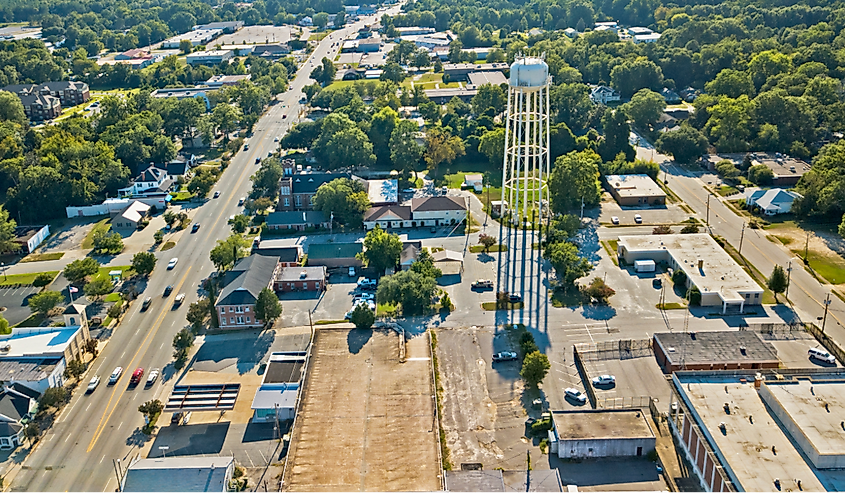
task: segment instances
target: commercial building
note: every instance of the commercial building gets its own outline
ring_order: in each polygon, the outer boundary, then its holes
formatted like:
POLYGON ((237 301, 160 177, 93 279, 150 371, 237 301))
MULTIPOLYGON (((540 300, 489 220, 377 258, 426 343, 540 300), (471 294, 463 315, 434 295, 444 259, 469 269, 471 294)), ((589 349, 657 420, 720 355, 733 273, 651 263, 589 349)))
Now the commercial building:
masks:
POLYGON ((169 194, 151 194, 147 196, 141 196, 129 198, 113 198, 107 199, 100 204, 85 206, 72 206, 66 207, 66 213, 68 218, 79 217, 89 217, 103 215, 117 214, 123 211, 132 203, 137 200, 161 211, 166 210, 169 198, 169 194))
POLYGON ((253 413, 252 422, 256 423, 271 422, 278 420, 293 420, 296 410, 296 404, 307 359, 307 351, 286 351, 271 353, 261 384, 255 395, 252 405, 253 413))
POLYGON ((609 191, 620 206, 661 205, 665 205, 666 195, 654 180, 646 174, 633 174, 629 175, 606 175, 605 182, 609 191))
POLYGON ((440 197, 431 197, 415 198, 405 205, 394 205, 374 207, 366 212, 363 220, 365 229, 370 230, 377 226, 383 229, 400 228, 408 228, 449 225, 457 225, 466 219, 467 209, 466 198, 442 196, 440 197))
POLYGON ((504 470, 498 468, 490 470, 460 470, 444 471, 445 477, 444 481, 445 491, 462 492, 559 492, 563 491, 560 475, 557 469, 537 470, 504 470))
POLYGON ((257 240, 254 244, 252 251, 253 254, 275 257, 279 258, 279 267, 294 267, 300 265, 303 255, 301 247, 292 239, 277 239, 275 240, 257 240))
POLYGON ((328 229, 330 225, 329 221, 321 211, 279 211, 270 213, 265 220, 266 225, 269 230, 296 230, 303 231, 307 229, 328 229))
POLYGON ((430 89, 424 90, 426 97, 437 104, 445 104, 452 100, 455 97, 468 104, 479 91, 475 88, 443 88, 441 89, 430 89))
MULTIPOLYGON (((799 159, 779 153, 757 152, 752 152, 747 154, 751 161, 751 166, 764 165, 773 171, 772 187, 786 188, 794 186, 807 171, 811 168, 811 164, 799 159)), ((715 171, 715 165, 722 160, 729 160, 739 167, 747 155, 743 153, 731 153, 729 154, 711 154, 704 157, 704 163, 710 171, 715 171)))
POLYGON ((245 26, 243 21, 224 21, 222 22, 214 22, 202 25, 194 26, 193 30, 214 30, 218 29, 226 34, 230 34, 236 32, 245 26))
POLYGON ((374 206, 391 205, 398 203, 398 180, 394 179, 381 179, 367 180, 354 176, 353 179, 362 183, 367 193, 370 204, 374 206))
POLYGON ((496 71, 488 71, 484 72, 470 72, 467 76, 470 85, 476 88, 486 84, 495 85, 500 85, 508 83, 507 79, 502 72, 496 71))
POLYGON ((311 291, 321 292, 326 289, 328 274, 325 266, 310 266, 308 267, 296 266, 290 267, 281 267, 277 272, 274 282, 274 290, 278 292, 311 291))
POLYGON ((122 483, 119 488, 121 492, 147 492, 151 491, 168 492, 227 492, 234 472, 234 458, 214 455, 206 457, 166 457, 150 459, 140 459, 136 458, 122 475, 122 483))
POLYGON ((19 84, 2 87, 3 91, 11 92, 18 95, 24 107, 25 113, 30 120, 36 122, 50 120, 60 116, 62 107, 70 107, 85 103, 90 99, 89 87, 86 83, 77 81, 58 81, 39 84, 19 84))
POLYGON ((189 41, 193 47, 201 45, 205 45, 212 41, 223 33, 223 29, 196 29, 186 33, 174 36, 163 41, 161 45, 161 49, 179 49, 182 41, 185 40, 189 41))
POLYGON ((250 74, 241 74, 237 75, 216 75, 204 82, 205 85, 211 87, 218 88, 226 86, 235 86, 244 80, 248 81, 252 78, 250 74))
POLYGON ((422 35, 433 34, 436 32, 436 29, 432 27, 426 27, 412 26, 410 27, 399 27, 395 28, 399 35, 400 36, 422 35))
POLYGON ((280 268, 277 258, 269 256, 255 255, 250 256, 239 260, 231 270, 226 272, 223 277, 223 287, 217 300, 215 306, 219 316, 220 328, 233 328, 262 327, 264 322, 256 318, 255 311, 255 304, 261 291, 266 288, 271 288, 280 268))
POLYGON ((801 194, 792 191, 779 188, 775 188, 767 190, 759 189, 745 192, 746 205, 750 207, 756 207, 764 214, 769 216, 779 214, 790 213, 793 204, 796 199, 803 198, 801 194))
POLYGON ((632 36, 632 39, 635 44, 646 43, 653 43, 658 41, 661 37, 660 33, 651 33, 647 34, 641 34, 632 36))
POLYGON ((210 107, 210 102, 207 93, 215 89, 202 87, 179 88, 161 89, 155 89, 149 96, 156 98, 168 98, 172 97, 177 99, 194 98, 199 98, 205 103, 207 111, 210 107))
POLYGON ((317 244, 311 244, 308 248, 308 257, 307 262, 308 266, 324 266, 328 268, 345 267, 360 267, 364 264, 355 256, 363 251, 363 243, 319 243, 317 244))
POLYGON ((509 65, 505 63, 487 63, 483 64, 463 63, 454 64, 450 63, 443 65, 444 73, 444 77, 448 77, 449 81, 453 82, 466 79, 469 73, 476 72, 498 71, 503 72, 509 69, 509 65))
MULTIPOLYGON (((460 252, 448 250, 441 250, 436 252, 432 253, 432 258, 436 267, 441 270, 442 276, 460 276, 463 272, 463 256, 460 252)), ((446 280, 441 278, 438 280, 446 280)))
POLYGON ((631 265, 637 260, 653 260, 657 263, 663 262, 673 269, 681 269, 686 276, 686 286, 690 289, 693 285, 701 292, 701 306, 721 306, 721 313, 735 312, 742 313, 746 305, 759 305, 762 301, 763 290, 730 256, 709 234, 693 234, 650 235, 636 236, 619 236, 617 255, 631 265))
POLYGON ((550 451, 562 459, 574 458, 625 457, 643 456, 655 449, 655 436, 648 422, 647 414, 638 409, 614 409, 612 410, 556 411, 551 413, 553 429, 548 432, 550 451))
MULTIPOLYGON (((280 195, 276 210, 279 211, 295 211, 310 210, 313 208, 313 198, 320 186, 335 179, 342 178, 350 178, 351 175, 347 173, 314 173, 310 172, 291 174, 286 173, 281 180, 280 185, 280 195)), ((293 169, 287 168, 292 173, 293 169)))
POLYGON ((773 345, 763 340, 756 331, 741 330, 739 331, 713 331, 693 332, 657 333, 653 334, 653 350, 657 361, 666 374, 681 370, 725 370, 748 369, 778 369, 780 362, 776 350, 773 345))
POLYGON ((209 50, 207 51, 201 51, 192 53, 186 56, 186 63, 191 66, 200 65, 217 65, 222 62, 230 60, 233 56, 232 51, 228 50, 209 50))
POLYGON ((18 252, 22 254, 28 254, 33 252, 50 234, 50 230, 48 225, 41 225, 37 226, 15 226, 13 242, 18 245, 18 252))
POLYGON ((291 53, 291 49, 289 45, 285 43, 275 44, 259 45, 253 46, 252 53, 255 55, 267 59, 277 59, 291 53))
POLYGON ((690 471, 704 491, 843 491, 845 483, 841 470, 845 465, 845 435, 842 430, 841 411, 845 402, 845 373, 840 369, 814 369, 801 370, 719 371, 681 371, 673 374, 669 424, 679 446, 679 451, 692 466, 690 471))

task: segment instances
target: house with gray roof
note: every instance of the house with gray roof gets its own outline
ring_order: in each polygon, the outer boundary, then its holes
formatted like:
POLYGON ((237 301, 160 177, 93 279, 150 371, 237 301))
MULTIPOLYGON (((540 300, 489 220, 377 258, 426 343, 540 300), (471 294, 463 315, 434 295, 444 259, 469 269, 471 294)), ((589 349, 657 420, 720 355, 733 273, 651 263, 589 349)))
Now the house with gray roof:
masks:
POLYGON ((229 491, 229 486, 234 470, 234 458, 213 455, 206 457, 165 457, 141 459, 137 459, 131 463, 123 477, 123 482, 119 491, 128 492, 146 492, 150 491, 167 492, 224 492, 229 491))
POLYGON ((779 188, 764 190, 760 189, 746 192, 746 204, 757 208, 766 215, 776 215, 790 212, 794 201, 799 198, 804 198, 799 193, 779 188))
POLYGON ((308 257, 307 264, 310 266, 324 266, 328 268, 339 267, 360 267, 364 264, 355 256, 363 251, 363 243, 320 243, 309 245, 307 253, 308 257))
POLYGON ((324 213, 320 211, 279 211, 268 214, 265 222, 269 230, 300 230, 324 228, 329 228, 329 222, 324 213))
POLYGON ((37 410, 37 401, 41 394, 18 384, 14 384, 3 388, 0 394, 0 449, 12 449, 20 445, 24 427, 32 418, 37 410))
POLYGON ((271 288, 280 268, 278 257, 258 255, 252 255, 239 260, 232 269, 223 275, 223 287, 216 302, 215 307, 218 313, 219 327, 224 329, 237 328, 262 327, 264 322, 256 318, 255 311, 255 304, 261 291, 266 288, 271 288))

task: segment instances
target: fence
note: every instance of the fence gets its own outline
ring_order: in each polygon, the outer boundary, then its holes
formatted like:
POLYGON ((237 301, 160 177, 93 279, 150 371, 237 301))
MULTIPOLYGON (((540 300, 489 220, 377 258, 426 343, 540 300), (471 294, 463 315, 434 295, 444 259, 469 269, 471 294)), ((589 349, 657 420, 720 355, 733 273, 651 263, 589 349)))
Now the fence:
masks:
POLYGON ((827 334, 823 332, 814 324, 806 324, 806 330, 815 337, 817 341, 825 347, 828 351, 831 354, 840 362, 845 362, 845 351, 827 334))
POLYGON ((744 330, 757 332, 766 339, 785 340, 799 339, 805 337, 809 331, 807 327, 810 324, 796 322, 794 323, 758 323, 740 327, 739 330, 744 330))
POLYGON ((634 340, 633 338, 613 341, 605 341, 593 343, 576 344, 576 349, 582 361, 599 361, 617 359, 621 360, 652 356, 652 344, 651 339, 634 340))
POLYGON ((651 410, 651 404, 652 398, 649 396, 637 396, 635 397, 610 397, 596 400, 596 409, 633 409, 631 408, 647 409, 651 410))

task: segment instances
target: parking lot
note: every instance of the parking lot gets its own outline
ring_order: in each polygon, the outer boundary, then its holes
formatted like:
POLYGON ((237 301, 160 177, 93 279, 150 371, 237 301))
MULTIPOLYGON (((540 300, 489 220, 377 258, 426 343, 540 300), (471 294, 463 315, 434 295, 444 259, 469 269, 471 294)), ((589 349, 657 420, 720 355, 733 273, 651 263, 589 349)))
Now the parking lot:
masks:
POLYGON ((0 288, 0 307, 2 316, 8 321, 10 326, 17 324, 29 317, 32 313, 27 303, 27 299, 41 290, 33 286, 23 286, 21 287, 8 287, 0 288))
POLYGON ((292 434, 284 483, 287 491, 432 491, 440 489, 440 464, 438 458, 438 434, 435 424, 434 391, 431 375, 431 359, 427 336, 410 338, 406 344, 406 362, 399 361, 399 337, 393 330, 316 329, 316 333, 299 415, 292 434))
POLYGON ((361 66, 367 65, 375 67, 383 66, 386 62, 386 56, 392 50, 396 43, 386 43, 378 52, 364 53, 340 53, 335 63, 338 64, 350 64, 357 63, 361 66))
POLYGON ((282 293, 279 297, 283 305, 283 311, 279 324, 284 327, 303 326, 309 325, 309 311, 311 311, 311 321, 316 322, 323 320, 329 320, 334 321, 343 320, 345 315, 353 306, 353 296, 357 289, 356 284, 358 277, 351 277, 344 271, 331 273, 326 291, 322 292, 300 292, 282 293))
MULTIPOLYGON (((287 43, 291 38, 291 26, 255 25, 257 26, 247 26, 234 33, 224 35, 218 38, 210 44, 233 45, 249 44, 282 43, 287 43)), ((294 27, 294 34, 298 31, 294 27)))
POLYGON ((637 407, 648 409, 648 396, 657 400, 658 410, 668 412, 671 390, 666 379, 653 355, 629 359, 609 359, 585 362, 587 378, 583 385, 592 386, 596 396, 598 407, 607 408, 637 407), (594 385, 590 380, 601 375, 611 375, 615 377, 615 385, 594 385))
POLYGON ((842 367, 842 363, 838 362, 831 364, 825 363, 818 360, 809 358, 808 351, 811 348, 819 348, 826 351, 822 345, 811 335, 805 332, 796 332, 788 339, 773 339, 764 336, 764 340, 768 341, 775 347, 782 366, 786 368, 823 368, 842 367))
POLYGON ((642 224, 676 224, 688 219, 692 214, 686 211, 677 204, 673 203, 669 203, 664 206, 629 206, 621 207, 614 199, 606 200, 609 194, 605 193, 601 206, 601 210, 598 218, 600 223, 609 225, 613 216, 618 217, 620 225, 635 225, 634 216, 638 213, 642 218, 642 224))

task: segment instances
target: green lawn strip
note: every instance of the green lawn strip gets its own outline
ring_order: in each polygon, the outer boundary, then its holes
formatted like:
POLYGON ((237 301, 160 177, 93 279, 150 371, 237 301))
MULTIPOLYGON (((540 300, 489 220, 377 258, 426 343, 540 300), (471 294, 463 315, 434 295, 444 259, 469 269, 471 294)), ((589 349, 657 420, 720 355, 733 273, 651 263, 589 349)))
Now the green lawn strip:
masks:
POLYGON ((98 272, 94 279, 102 279, 100 278, 110 279, 109 273, 112 271, 121 271, 121 278, 126 278, 126 271, 130 271, 131 267, 127 265, 125 266, 109 266, 101 267, 98 272))
POLYGON ((763 304, 773 304, 780 303, 780 301, 776 299, 774 293, 766 286, 767 282, 767 278, 752 264, 745 259, 730 243, 723 239, 725 251, 753 278, 764 291, 761 302, 763 304))
POLYGON ((685 304, 674 302, 666 303, 661 304, 659 303, 655 305, 657 309, 668 310, 685 309, 687 308, 685 304))
POLYGON ((164 243, 160 249, 160 251, 166 251, 175 247, 177 242, 169 241, 165 243, 164 243))
POLYGON ((180 191, 172 194, 172 201, 176 202, 177 201, 187 201, 191 200, 194 196, 194 194, 190 192, 186 191, 180 191))
MULTIPOLYGON (((834 258, 821 255, 813 250, 808 250, 808 266, 819 276, 825 279, 828 283, 835 284, 841 284, 845 283, 845 261, 838 257, 834 258)), ((791 251, 796 255, 802 258, 804 257, 804 249, 792 249, 791 251)))
POLYGON ((448 447, 446 436, 442 422, 442 399, 443 389, 440 380, 438 360, 436 352, 437 344, 436 334, 433 329, 429 329, 431 352, 435 386, 438 418, 439 438, 441 453, 441 466, 444 470, 448 471, 452 469, 450 458, 450 451, 448 447))
POLYGON ((657 180, 658 185, 664 192, 670 200, 677 203, 682 204, 684 203, 669 187, 660 180, 657 180))
POLYGON ((349 321, 345 320, 319 320, 313 323, 316 325, 326 325, 337 324, 346 323, 349 321))
POLYGON ((619 242, 616 240, 602 240, 601 243, 605 250, 608 254, 613 263, 618 267, 618 262, 616 250, 615 250, 609 245, 610 241, 619 242))
POLYGON ((320 41, 326 37, 331 32, 327 31, 322 32, 312 33, 311 33, 308 40, 311 41, 320 41))
POLYGON ((739 190, 732 186, 722 185, 716 191, 720 196, 725 197, 733 195, 739 193, 739 190))
POLYGON ((376 316, 392 316, 397 314, 399 309, 398 305, 387 303, 378 303, 376 309, 376 316))
POLYGON ((48 271, 40 273, 14 274, 4 275, 0 280, 0 286, 21 285, 31 285, 38 276, 45 273, 54 278, 58 275, 59 271, 48 271))
MULTIPOLYGON (((488 252, 503 252, 508 250, 507 245, 497 244, 489 248, 488 252)), ((481 253, 485 250, 483 245, 473 245, 469 247, 471 253, 481 253)))
MULTIPOLYGON (((494 300, 494 302, 486 302, 481 304, 482 308, 489 311, 497 311, 497 304, 494 300)), ((503 308, 503 310, 518 309, 522 309, 524 305, 522 301, 517 303, 508 303, 506 308, 503 308)))
POLYGON ((110 228, 110 219, 106 218, 96 223, 89 233, 86 236, 81 245, 81 248, 86 249, 90 249, 94 247, 93 240, 95 234, 99 231, 107 232, 110 228))
POLYGON ((56 260, 62 259, 64 252, 54 252, 52 253, 44 253, 40 254, 34 253, 28 255, 19 261, 22 263, 33 262, 56 260))
POLYGON ((116 293, 111 293, 105 296, 103 300, 105 301, 103 302, 117 302, 122 301, 122 297, 120 293, 114 292, 116 293))

